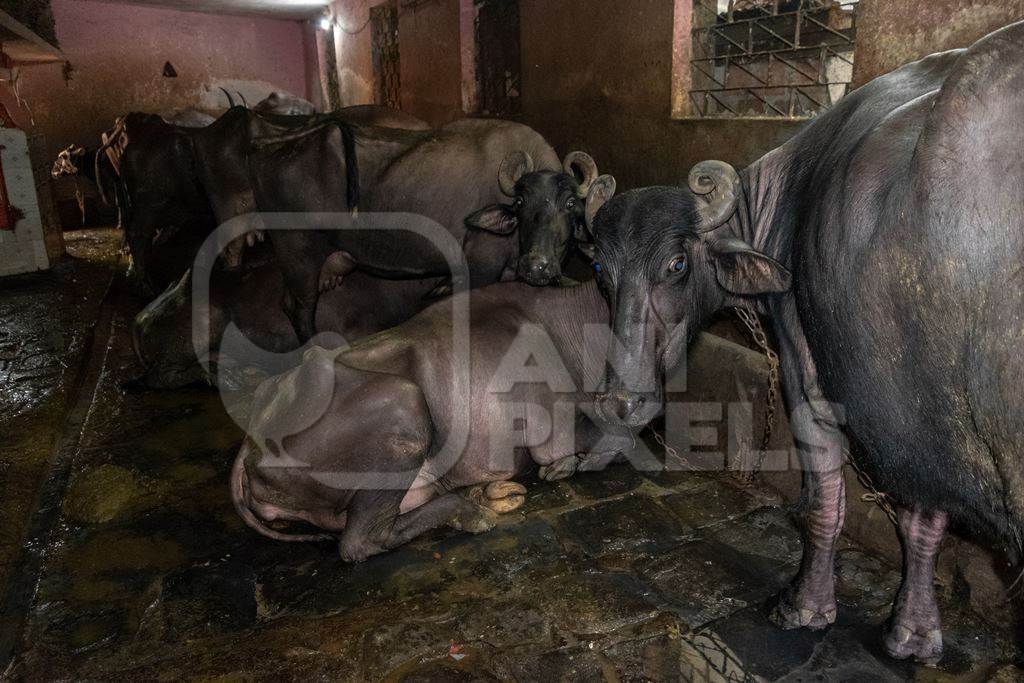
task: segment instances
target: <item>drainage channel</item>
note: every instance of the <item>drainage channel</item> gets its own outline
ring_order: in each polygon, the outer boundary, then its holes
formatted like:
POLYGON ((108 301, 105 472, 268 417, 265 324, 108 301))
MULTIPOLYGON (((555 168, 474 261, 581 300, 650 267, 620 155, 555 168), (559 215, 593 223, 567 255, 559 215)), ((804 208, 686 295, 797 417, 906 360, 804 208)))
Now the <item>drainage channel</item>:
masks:
POLYGON ((66 415, 51 452, 46 477, 36 497, 24 547, 8 582, 0 611, 0 673, 0 678, 6 678, 9 673, 36 590, 39 573, 55 528, 60 518, 61 504, 72 466, 78 453, 84 431, 87 426, 98 387, 111 348, 117 312, 125 297, 124 275, 114 272, 106 288, 95 324, 90 331, 90 338, 75 373, 68 396, 66 415))

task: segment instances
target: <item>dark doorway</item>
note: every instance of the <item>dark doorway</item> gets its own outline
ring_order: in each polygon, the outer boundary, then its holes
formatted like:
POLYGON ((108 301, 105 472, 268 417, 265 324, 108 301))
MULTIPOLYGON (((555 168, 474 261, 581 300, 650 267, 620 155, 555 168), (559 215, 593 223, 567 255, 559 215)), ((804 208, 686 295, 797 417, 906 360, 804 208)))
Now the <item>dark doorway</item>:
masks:
POLYGON ((478 115, 502 118, 516 118, 520 112, 521 79, 520 20, 518 0, 475 0, 476 12, 475 34, 476 42, 476 73, 478 96, 478 115))
POLYGON ((373 65, 375 78, 376 100, 378 104, 397 109, 401 108, 399 37, 398 10, 397 2, 393 0, 374 7, 370 11, 372 30, 372 45, 373 65))

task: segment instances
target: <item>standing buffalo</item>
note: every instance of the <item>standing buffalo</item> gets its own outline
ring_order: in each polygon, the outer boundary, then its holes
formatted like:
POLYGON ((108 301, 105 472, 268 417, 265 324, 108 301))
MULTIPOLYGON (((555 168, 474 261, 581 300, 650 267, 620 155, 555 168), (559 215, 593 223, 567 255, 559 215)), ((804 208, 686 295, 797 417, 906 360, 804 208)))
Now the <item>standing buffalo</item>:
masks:
POLYGON ((472 287, 514 277, 517 273, 530 284, 544 285, 560 281, 562 263, 574 242, 584 238, 584 199, 594 183, 611 183, 610 177, 598 178, 597 166, 588 155, 576 151, 560 163, 553 149, 536 131, 516 123, 488 120, 461 120, 427 134, 364 128, 330 120, 314 128, 258 142, 260 151, 250 158, 258 206, 264 212, 304 214, 306 229, 278 231, 271 236, 284 274, 286 291, 283 305, 301 339, 309 339, 315 330, 313 316, 326 272, 329 283, 357 268, 383 277, 417 278, 449 275, 450 265, 444 254, 424 236, 408 231, 375 230, 374 215, 397 213, 414 214, 434 220, 465 246, 472 287), (359 208, 358 230, 337 230, 338 216, 359 208), (476 243, 471 228, 508 238, 476 243))
POLYGON ((504 511, 520 505, 524 488, 507 481, 539 464, 543 479, 562 479, 578 471, 600 470, 633 445, 628 430, 599 426, 588 413, 593 394, 586 390, 600 380, 603 349, 582 343, 582 327, 607 325, 607 310, 593 282, 575 287, 537 289, 521 283, 504 283, 463 293, 434 305, 405 324, 334 353, 313 348, 299 368, 263 384, 257 393, 251 426, 232 473, 231 491, 239 513, 255 530, 278 540, 312 540, 320 537, 293 536, 271 526, 278 522, 303 521, 338 536, 341 558, 353 562, 392 549, 435 527, 451 522, 466 530, 485 530, 493 524, 485 509, 504 511), (453 306, 467 297, 471 315, 469 358, 460 358, 452 340, 453 306), (544 376, 508 358, 526 361, 527 351, 544 368, 557 370, 544 376), (457 490, 485 484, 467 501, 457 490))
MULTIPOLYGON (((287 116, 255 112, 243 107, 233 107, 211 124, 200 128, 176 126, 155 115, 132 113, 121 119, 106 137, 100 152, 109 157, 116 173, 114 187, 120 199, 123 225, 137 276, 145 289, 158 293, 178 280, 191 263, 199 247, 217 225, 256 209, 246 163, 253 138, 311 124, 312 116, 287 116)), ((334 116, 374 124, 419 128, 426 125, 414 118, 379 107, 354 107, 338 111, 334 116)), ((228 250, 226 260, 237 266, 243 244, 239 241, 228 250)), ((102 196, 110 187, 109 178, 100 187, 102 196)))
POLYGON ((836 618, 833 565, 836 540, 845 517, 843 426, 852 437, 873 480, 895 500, 904 557, 903 580, 883 639, 892 656, 935 663, 943 652, 940 619, 933 587, 933 567, 948 522, 1006 543, 1013 558, 1019 558, 1024 530, 1024 409, 1019 398, 1024 376, 1024 282, 1024 158, 1019 151, 1024 128, 1024 22, 988 35, 969 49, 940 53, 903 67, 852 92, 787 143, 738 174, 727 163, 705 162, 692 169, 688 188, 652 188, 623 195, 604 208, 596 227, 596 270, 612 305, 613 328, 619 339, 609 354, 608 388, 596 408, 609 421, 641 426, 659 411, 662 401, 656 375, 678 362, 688 342, 714 311, 727 306, 749 306, 771 315, 782 356, 784 391, 804 471, 805 499, 804 558, 793 585, 782 596, 772 618, 783 627, 823 628, 836 618))
MULTIPOLYGON (((83 177, 94 185, 98 189, 102 186, 108 186, 115 181, 114 170, 110 161, 100 148, 86 149, 74 143, 59 152, 51 170, 51 176, 54 180, 67 177, 75 179, 80 211, 83 225, 86 219, 85 210, 85 198, 77 184, 78 178, 83 177)), ((109 197, 101 197, 105 205, 109 205, 109 197)))
POLYGON ((100 149, 111 159, 116 179, 112 189, 100 180, 100 193, 104 198, 111 189, 116 193, 127 246, 131 255, 134 274, 143 289, 151 293, 159 292, 178 279, 194 257, 199 244, 218 225, 208 198, 197 177, 189 136, 196 130, 170 125, 157 115, 133 113, 121 118, 100 149))

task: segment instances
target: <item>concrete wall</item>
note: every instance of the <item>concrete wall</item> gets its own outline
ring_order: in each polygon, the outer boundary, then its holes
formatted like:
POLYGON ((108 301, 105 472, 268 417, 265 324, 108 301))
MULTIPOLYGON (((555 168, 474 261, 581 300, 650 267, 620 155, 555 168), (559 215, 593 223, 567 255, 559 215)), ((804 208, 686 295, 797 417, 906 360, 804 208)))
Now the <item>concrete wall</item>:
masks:
POLYGON ((991 31, 1018 20, 1024 19, 1024 0, 931 0, 925 3, 918 0, 862 0, 858 13, 858 40, 854 70, 854 86, 859 86, 906 63, 935 52, 967 46, 991 31))
POLYGON ((800 127, 798 122, 771 120, 675 120, 672 115, 674 0, 633 0, 627 4, 613 0, 520 0, 523 64, 523 120, 541 131, 561 154, 580 148, 593 154, 602 170, 615 174, 623 188, 654 184, 674 184, 681 181, 695 162, 714 157, 742 167, 786 140, 800 127))
MULTIPOLYGON (((744 166, 788 138, 800 124, 775 120, 714 121, 676 120, 671 116, 674 0, 558 0, 520 0, 523 83, 522 120, 543 133, 561 154, 580 148, 594 155, 601 168, 615 174, 623 187, 680 181, 694 162, 713 157, 744 166)), ((436 125, 463 116, 463 81, 465 54, 471 57, 471 32, 460 31, 460 13, 467 0, 439 0, 414 7, 400 7, 400 47, 403 109, 436 125)), ((332 6, 339 28, 335 29, 342 105, 374 102, 371 34, 368 11, 379 0, 340 0, 332 6)))
POLYGON ((293 21, 206 14, 84 0, 54 0, 53 9, 59 42, 74 69, 71 81, 64 82, 60 65, 33 68, 24 72, 22 94, 32 107, 37 131, 45 135, 53 152, 73 142, 84 145, 96 144, 99 132, 110 128, 115 118, 131 111, 163 112, 203 104, 217 106, 227 105, 219 91, 209 97, 210 84, 235 81, 265 82, 267 88, 280 88, 305 97, 307 89, 303 24, 293 21), (162 76, 163 64, 169 61, 179 74, 175 79, 162 76))
MULTIPOLYGON (((306 97, 308 91, 307 72, 316 74, 315 60, 304 42, 313 34, 298 21, 207 14, 85 0, 53 0, 52 7, 60 46, 74 68, 71 80, 64 82, 62 64, 40 66, 23 70, 20 91, 31 110, 31 119, 18 122, 44 137, 43 153, 51 162, 59 150, 72 143, 95 147, 101 131, 111 128, 116 117, 131 111, 163 112, 194 106, 221 108, 228 104, 216 86, 222 84, 245 93, 250 102, 278 88, 306 97), (170 61, 179 76, 170 79, 162 75, 164 63, 170 61)), ((58 201, 73 202, 74 186, 70 180, 62 180, 53 188, 58 201)))
MULTIPOLYGON (((400 71, 402 109, 438 126, 463 116, 462 95, 460 21, 460 0, 437 0, 417 6, 409 6, 399 3, 400 71)), ((381 4, 381 0, 340 0, 331 7, 336 24, 333 30, 337 57, 341 106, 375 103, 376 97, 372 55, 372 28, 369 23, 371 7, 381 4)))

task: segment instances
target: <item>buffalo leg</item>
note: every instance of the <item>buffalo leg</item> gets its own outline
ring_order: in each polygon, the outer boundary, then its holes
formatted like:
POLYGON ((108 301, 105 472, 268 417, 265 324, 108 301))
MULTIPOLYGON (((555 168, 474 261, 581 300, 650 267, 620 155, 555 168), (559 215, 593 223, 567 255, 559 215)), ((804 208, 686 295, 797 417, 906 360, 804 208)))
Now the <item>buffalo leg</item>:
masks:
POLYGON ((315 317, 320 290, 320 275, 322 266, 334 249, 323 235, 307 231, 281 230, 270 233, 277 260, 282 272, 284 287, 282 307, 292 324, 300 343, 307 343, 316 334, 315 317))
POLYGON ((818 383, 815 365, 798 319, 793 298, 788 296, 774 316, 781 351, 784 392, 803 473, 802 502, 802 526, 803 552, 800 569, 792 584, 782 594, 771 618, 776 624, 785 629, 799 628, 822 629, 835 621, 837 608, 834 585, 835 544, 844 524, 846 503, 843 470, 845 441, 832 406, 825 401, 818 383))
POLYGON ((294 288, 286 286, 283 299, 282 306, 292 325, 300 342, 305 344, 316 334, 315 319, 315 314, 319 296, 319 288, 318 277, 314 277, 294 288))
POLYGON ((945 512, 898 508, 897 513, 898 527, 903 553, 903 577, 883 639, 886 650, 892 656, 899 659, 913 657, 924 664, 936 665, 941 657, 943 647, 940 618, 934 587, 934 569, 938 552, 948 521, 945 512))
POLYGON ((540 478, 546 481, 556 481, 568 478, 580 471, 602 471, 617 459, 621 459, 622 451, 609 451, 607 452, 581 453, 572 455, 562 458, 540 468, 539 473, 540 478))
POLYGON ((346 527, 339 540, 339 551, 343 560, 351 562, 359 562, 407 543, 426 532, 444 525, 455 522, 460 529, 476 532, 488 530, 493 527, 493 520, 488 524, 479 522, 485 516, 477 505, 457 494, 446 494, 404 514, 398 514, 405 491, 381 491, 363 490, 355 495, 349 507, 346 527))

